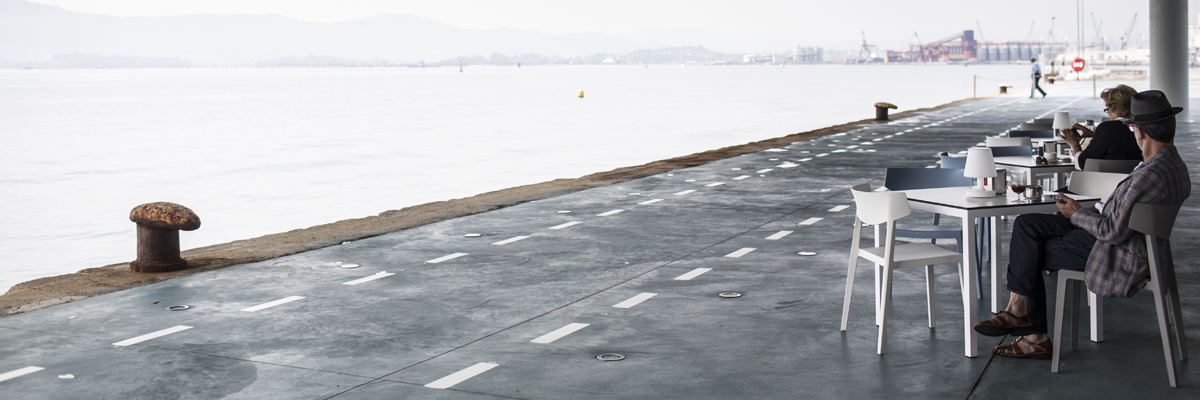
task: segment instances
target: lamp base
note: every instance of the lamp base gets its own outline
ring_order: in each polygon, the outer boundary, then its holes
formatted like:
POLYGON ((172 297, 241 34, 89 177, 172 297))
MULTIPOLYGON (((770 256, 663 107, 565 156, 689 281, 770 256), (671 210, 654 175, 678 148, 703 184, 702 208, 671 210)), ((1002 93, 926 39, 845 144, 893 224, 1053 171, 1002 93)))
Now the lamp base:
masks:
POLYGON ((997 196, 994 190, 977 186, 974 186, 967 190, 966 193, 967 197, 984 198, 988 198, 997 196))

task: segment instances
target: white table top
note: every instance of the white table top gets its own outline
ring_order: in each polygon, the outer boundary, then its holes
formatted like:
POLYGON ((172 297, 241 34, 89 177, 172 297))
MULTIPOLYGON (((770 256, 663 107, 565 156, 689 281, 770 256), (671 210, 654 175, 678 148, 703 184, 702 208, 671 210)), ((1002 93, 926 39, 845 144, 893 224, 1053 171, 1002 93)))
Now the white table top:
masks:
MULTIPOLYGON (((909 200, 919 202, 966 210, 981 209, 1011 209, 1012 213, 1031 212, 1030 208, 1057 208, 1054 204, 1057 200, 1057 193, 1048 193, 1041 202, 1010 201, 1006 195, 1001 195, 993 197, 979 198, 966 196, 966 191, 970 187, 951 187, 942 188, 911 190, 903 191, 909 200)), ((1098 201, 1098 198, 1076 195, 1069 196, 1082 203, 1098 201)))
POLYGON ((1035 164, 1032 156, 1006 156, 1004 157, 995 157, 994 160, 995 164, 1002 165, 1015 166, 1029 168, 1045 168, 1074 167, 1073 158, 1071 162, 1064 161, 1060 158, 1058 162, 1041 165, 1035 164))

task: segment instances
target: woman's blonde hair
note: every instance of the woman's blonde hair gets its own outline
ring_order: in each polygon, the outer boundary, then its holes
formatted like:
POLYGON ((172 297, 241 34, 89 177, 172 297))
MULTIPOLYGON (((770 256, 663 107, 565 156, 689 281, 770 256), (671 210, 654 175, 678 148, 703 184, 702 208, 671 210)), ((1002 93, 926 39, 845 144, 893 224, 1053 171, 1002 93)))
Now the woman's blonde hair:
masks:
POLYGON ((1123 84, 1112 88, 1105 89, 1100 95, 1107 107, 1114 115, 1124 118, 1132 118, 1131 105, 1131 100, 1133 96, 1137 94, 1136 90, 1129 86, 1123 84))

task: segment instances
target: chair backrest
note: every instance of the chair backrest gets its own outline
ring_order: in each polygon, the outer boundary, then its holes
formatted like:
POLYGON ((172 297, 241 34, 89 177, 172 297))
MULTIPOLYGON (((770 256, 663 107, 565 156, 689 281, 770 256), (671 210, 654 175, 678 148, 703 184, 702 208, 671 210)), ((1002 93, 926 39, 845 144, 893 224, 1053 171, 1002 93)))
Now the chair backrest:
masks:
POLYGON ((1053 122, 1053 118, 1036 118, 1031 121, 1031 123, 1036 124, 1042 124, 1051 125, 1053 122))
POLYGON ((1120 160, 1098 159, 1085 159, 1083 171, 1104 172, 1130 174, 1143 160, 1120 160))
POLYGON ((1028 157, 1032 156, 1032 148, 1028 145, 1023 145, 1019 146, 1002 146, 990 147, 992 151, 993 157, 1023 156, 1028 157))
POLYGON ((1138 203, 1133 206, 1128 225, 1131 229, 1156 238, 1169 240, 1178 212, 1182 208, 1182 203, 1176 204, 1160 204, 1138 203))
POLYGON ((985 143, 986 147, 996 147, 1019 146, 1031 146, 1032 142, 1029 137, 1000 137, 986 136, 985 143))
POLYGON ((1008 137, 1025 137, 1041 139, 1051 139, 1055 138, 1054 130, 1050 129, 1044 130, 1012 130, 1008 132, 1008 137))
POLYGON ((907 216, 911 213, 905 193, 901 192, 873 192, 852 190, 856 207, 856 215, 862 222, 872 225, 888 223, 907 216))
POLYGON ((893 191, 963 186, 972 186, 972 178, 965 177, 963 169, 902 168, 887 168, 884 185, 889 190, 893 191))
POLYGON ((1052 130, 1052 123, 1043 123, 1045 124, 1037 123, 1024 123, 1024 122, 1019 125, 1019 130, 1025 131, 1034 130, 1040 131, 1041 130, 1052 130))
POLYGON ((1087 171, 1073 171, 1071 177, 1068 189, 1072 192, 1081 195, 1101 198, 1103 201, 1107 201, 1109 197, 1121 181, 1127 177, 1127 174, 1087 171))
POLYGON ((965 169, 966 161, 966 157, 960 157, 950 156, 940 156, 941 161, 940 164, 940 168, 945 169, 965 169))
POLYGON ((854 191, 859 191, 870 192, 872 191, 871 187, 870 182, 866 182, 856 185, 854 185, 851 189, 854 191))

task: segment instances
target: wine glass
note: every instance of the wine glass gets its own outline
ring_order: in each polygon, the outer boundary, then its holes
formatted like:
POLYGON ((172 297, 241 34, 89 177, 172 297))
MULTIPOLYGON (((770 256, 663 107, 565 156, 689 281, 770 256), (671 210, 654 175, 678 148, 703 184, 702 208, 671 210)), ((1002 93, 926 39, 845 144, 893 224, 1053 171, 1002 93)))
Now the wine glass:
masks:
POLYGON ((1020 200, 1022 198, 1028 183, 1028 173, 1024 171, 1011 171, 1008 175, 1009 179, 1009 187, 1012 193, 1016 194, 1016 200, 1020 200))

